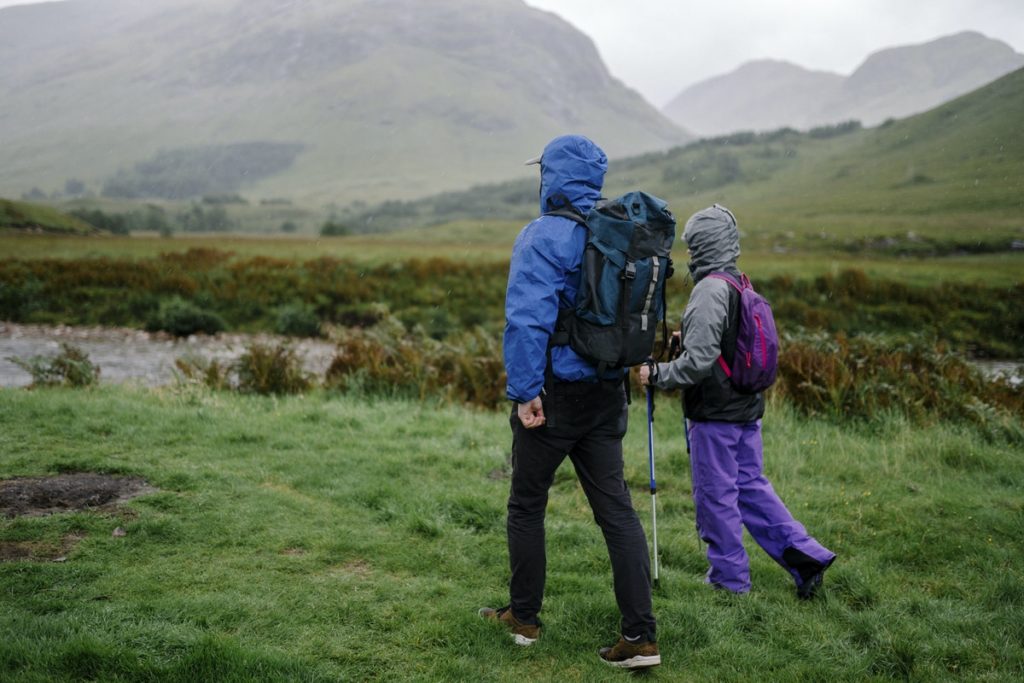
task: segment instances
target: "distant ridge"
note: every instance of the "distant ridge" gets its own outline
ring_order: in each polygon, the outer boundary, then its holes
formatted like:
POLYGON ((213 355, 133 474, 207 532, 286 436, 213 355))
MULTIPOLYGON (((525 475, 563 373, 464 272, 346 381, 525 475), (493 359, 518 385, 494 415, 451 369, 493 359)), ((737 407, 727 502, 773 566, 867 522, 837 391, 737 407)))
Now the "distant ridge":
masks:
POLYGON ((664 107, 666 115, 695 133, 707 136, 724 134, 741 130, 771 130, 785 125, 801 129, 855 119, 867 126, 925 111, 984 85, 1024 65, 1024 54, 1017 53, 1009 45, 976 32, 963 32, 918 45, 895 47, 873 53, 849 77, 808 70, 792 64, 768 60, 747 63, 730 73, 703 81, 687 88, 664 107))
POLYGON ((845 78, 841 75, 823 71, 811 71, 785 61, 771 60, 758 60, 745 63, 733 72, 703 81, 684 90, 665 107, 664 112, 675 121, 688 121, 689 129, 699 134, 711 135, 740 130, 769 130, 787 126, 803 129, 821 123, 818 112, 824 100, 838 96, 845 78))
MULTIPOLYGON (((609 197, 640 186, 666 200, 678 218, 719 201, 736 210, 750 236, 771 233, 785 241, 812 234, 812 243, 829 248, 845 244, 844 231, 854 225, 859 233, 881 235, 886 248, 916 250, 998 251, 1024 248, 1024 137, 1021 133, 1021 114, 1024 110, 1024 67, 976 90, 930 110, 869 129, 848 125, 824 126, 803 134, 788 128, 757 134, 749 132, 699 140, 668 151, 612 160, 604 191, 609 197)), ((416 238, 437 238, 510 243, 524 222, 538 213, 535 182, 524 180, 478 187, 387 207, 375 206, 342 218, 359 230, 413 229, 416 238)))

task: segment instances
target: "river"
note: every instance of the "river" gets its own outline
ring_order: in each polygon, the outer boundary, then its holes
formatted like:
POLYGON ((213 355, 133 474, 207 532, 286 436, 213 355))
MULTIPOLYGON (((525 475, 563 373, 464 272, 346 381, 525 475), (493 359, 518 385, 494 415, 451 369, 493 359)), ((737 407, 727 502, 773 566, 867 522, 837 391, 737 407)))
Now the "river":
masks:
MULTIPOLYGON (((290 339, 269 335, 223 334, 215 336, 197 335, 183 339, 164 334, 121 328, 26 325, 0 323, 0 387, 27 386, 31 381, 30 374, 10 361, 10 357, 52 356, 58 354, 61 342, 70 342, 80 347, 101 370, 100 381, 104 383, 123 383, 132 381, 149 386, 158 386, 172 383, 175 378, 175 359, 185 356, 231 361, 243 353, 246 345, 256 341, 267 343, 290 339)), ((322 378, 334 355, 334 344, 323 340, 291 339, 292 345, 303 359, 306 370, 322 378)), ((1024 362, 996 361, 978 361, 973 364, 989 376, 1003 374, 1013 377, 1016 384, 1023 382, 1022 373, 1024 362)))
MULTIPOLYGON (((184 356, 230 361, 241 355, 247 345, 255 341, 272 342, 288 339, 269 335, 223 334, 215 336, 198 335, 182 339, 163 333, 154 333, 122 328, 51 326, 0 323, 0 387, 26 386, 32 382, 29 373, 8 359, 12 357, 26 359, 33 356, 54 356, 60 351, 60 342, 70 342, 87 353, 91 361, 101 368, 100 382, 116 384, 134 382, 149 386, 159 386, 175 381, 175 360, 184 356)), ((306 370, 322 377, 334 356, 334 344, 323 340, 291 339, 291 344, 303 359, 306 370)))

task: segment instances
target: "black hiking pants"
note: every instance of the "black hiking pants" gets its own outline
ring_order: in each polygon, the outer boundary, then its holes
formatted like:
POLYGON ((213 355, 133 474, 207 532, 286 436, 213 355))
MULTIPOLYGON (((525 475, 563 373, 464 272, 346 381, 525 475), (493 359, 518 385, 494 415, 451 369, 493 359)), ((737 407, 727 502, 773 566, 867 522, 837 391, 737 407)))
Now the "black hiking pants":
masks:
POLYGON ((650 563, 646 538, 624 479, 622 441, 627 425, 627 405, 623 382, 582 383, 556 383, 543 401, 547 425, 530 430, 523 427, 514 408, 510 420, 513 434, 512 455, 513 472, 508 508, 507 530, 511 570, 510 603, 514 617, 526 623, 537 623, 537 614, 541 609, 545 585, 546 563, 544 522, 549 489, 557 469, 568 454, 605 539, 612 566, 615 596, 622 617, 621 633, 631 638, 643 636, 652 641, 656 640, 655 621, 652 611, 650 563))

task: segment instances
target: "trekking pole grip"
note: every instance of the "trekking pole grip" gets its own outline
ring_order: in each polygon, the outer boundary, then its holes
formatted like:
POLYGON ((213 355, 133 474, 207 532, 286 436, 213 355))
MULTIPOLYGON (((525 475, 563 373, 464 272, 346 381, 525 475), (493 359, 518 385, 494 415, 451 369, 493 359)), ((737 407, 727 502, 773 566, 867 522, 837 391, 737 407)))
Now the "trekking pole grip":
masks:
POLYGON ((648 357, 643 363, 648 369, 648 379, 646 388, 647 392, 648 413, 649 421, 653 422, 653 416, 655 407, 654 398, 654 394, 655 388, 653 383, 657 375, 657 364, 652 357, 648 357))

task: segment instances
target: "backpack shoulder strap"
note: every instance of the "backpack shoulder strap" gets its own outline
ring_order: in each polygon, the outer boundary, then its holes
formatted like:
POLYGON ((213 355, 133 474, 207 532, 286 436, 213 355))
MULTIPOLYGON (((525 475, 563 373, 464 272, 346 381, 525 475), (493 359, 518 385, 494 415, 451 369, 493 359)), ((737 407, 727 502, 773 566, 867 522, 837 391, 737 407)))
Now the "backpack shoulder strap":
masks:
POLYGON ((578 212, 570 208, 560 208, 553 211, 546 212, 542 215, 549 216, 555 216, 567 218, 574 221, 579 224, 586 226, 587 224, 586 219, 578 212))

